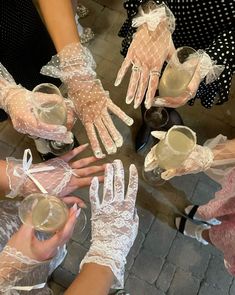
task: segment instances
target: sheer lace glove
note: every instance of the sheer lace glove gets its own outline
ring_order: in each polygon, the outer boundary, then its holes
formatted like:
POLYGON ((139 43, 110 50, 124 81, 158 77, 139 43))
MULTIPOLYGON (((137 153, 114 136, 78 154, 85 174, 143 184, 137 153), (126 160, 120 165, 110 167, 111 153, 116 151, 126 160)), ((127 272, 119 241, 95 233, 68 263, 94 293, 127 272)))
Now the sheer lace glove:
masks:
POLYGON ((85 128, 94 153, 96 157, 100 158, 104 157, 98 139, 96 132, 96 129, 104 146, 108 154, 115 153, 118 147, 122 146, 123 140, 121 135, 114 125, 109 113, 109 111, 116 115, 125 123, 129 126, 133 124, 133 120, 128 116, 117 106, 113 103, 109 96, 109 93, 103 89, 101 82, 96 78, 95 67, 95 63, 89 50, 78 43, 67 45, 58 55, 52 57, 51 61, 41 69, 41 73, 54 77, 58 77, 67 85, 69 98, 72 100, 75 106, 75 111, 85 128))
MULTIPOLYGON (((205 146, 196 145, 196 146, 185 161, 177 168, 167 170, 161 173, 161 177, 166 180, 168 180, 176 176, 179 176, 187 174, 195 174, 201 171, 205 171, 210 168, 213 162, 214 157, 213 153, 211 149, 205 146)), ((156 151, 156 144, 146 156, 144 166, 145 171, 150 171, 158 167, 158 162, 159 164, 158 157, 156 151)), ((165 137, 166 132, 154 131, 150 133, 156 138, 160 140, 165 137)))
POLYGON ((126 98, 126 103, 130 104, 134 99, 134 108, 138 108, 142 101, 147 90, 145 102, 145 106, 148 110, 152 106, 155 94, 158 87, 159 78, 163 64, 167 60, 168 60, 175 50, 171 35, 174 30, 175 21, 172 12, 164 5, 155 6, 146 8, 147 12, 146 14, 141 8, 140 15, 133 19, 133 23, 132 26, 139 27, 128 50, 127 55, 117 75, 117 78, 115 82, 115 86, 118 86, 121 82, 129 67, 132 65, 132 72, 126 98))
POLYGON ((86 263, 95 263, 110 267, 116 278, 112 288, 122 288, 124 283, 124 268, 126 261, 126 257, 136 237, 138 229, 138 223, 139 219, 135 208, 135 204, 138 186, 138 176, 136 168, 133 164, 129 167, 130 172, 129 181, 126 196, 124 190, 124 169, 121 160, 115 160, 112 164, 108 164, 106 168, 103 197, 101 202, 98 195, 99 185, 98 178, 93 178, 90 190, 90 198, 92 214, 92 243, 90 249, 83 260, 82 260, 80 268, 86 263))
POLYGON ((36 238, 33 228, 27 225, 22 225, 17 233, 14 234, 8 242, 0 254, 0 294, 18 294, 18 292, 14 293, 14 290, 30 291, 34 289, 40 289, 45 286, 46 282, 40 282, 36 285, 30 286, 17 286, 21 280, 28 276, 31 276, 33 271, 38 267, 42 267, 42 271, 48 274, 49 270, 50 259, 57 254, 58 248, 63 246, 68 241, 72 235, 76 220, 76 218, 80 212, 75 204, 70 210, 69 218, 63 229, 59 231, 53 236, 50 239, 41 241, 36 238), (22 238, 24 239, 24 243, 22 243, 22 238))
MULTIPOLYGON (((14 158, 7 158, 7 173, 11 192, 6 196, 13 198, 19 195, 26 196, 29 194, 39 192, 44 192, 61 197, 67 196, 77 189, 89 185, 93 177, 90 175, 104 172, 105 167, 104 165, 96 166, 87 166, 97 161, 96 157, 90 157, 70 162, 75 157, 80 153, 87 148, 87 144, 79 147, 69 152, 64 155, 39 164, 32 164, 32 155, 30 150, 26 150, 24 154, 23 160, 18 160, 14 158)), ((85 207, 84 203, 80 198, 80 207, 85 207)), ((99 176, 99 180, 103 182, 103 176, 99 176)))
MULTIPOLYGON (((40 121, 35 110, 35 104, 38 102, 42 103, 44 102, 49 103, 56 102, 60 102, 61 98, 54 94, 34 93, 15 83, 13 78, 8 72, 2 64, 0 64, 0 107, 4 109, 8 113, 11 118, 13 126, 18 132, 29 135, 43 138, 51 140, 55 140, 60 141, 66 143, 71 143, 73 138, 72 133, 68 131, 66 127, 64 126, 49 124, 40 121)), ((68 117, 68 122, 71 127, 73 121, 73 117, 72 106, 68 105, 69 110, 68 117)))
POLYGON ((224 66, 216 64, 216 60, 214 62, 206 52, 202 50, 198 50, 195 54, 193 54, 189 57, 188 61, 183 64, 183 65, 179 63, 179 67, 184 67, 187 71, 187 65, 191 66, 196 63, 197 66, 192 78, 184 92, 178 96, 174 97, 157 97, 154 99, 153 106, 160 107, 167 107, 176 108, 184 105, 185 104, 196 95, 197 91, 202 80, 206 77, 206 84, 212 83, 214 81, 218 78, 224 69, 224 66))

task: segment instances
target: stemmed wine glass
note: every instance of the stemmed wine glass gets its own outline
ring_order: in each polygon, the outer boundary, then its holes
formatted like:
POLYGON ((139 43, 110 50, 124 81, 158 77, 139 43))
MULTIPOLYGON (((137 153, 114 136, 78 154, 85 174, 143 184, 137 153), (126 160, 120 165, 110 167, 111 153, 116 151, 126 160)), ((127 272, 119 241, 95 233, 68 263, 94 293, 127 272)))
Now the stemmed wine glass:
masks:
MULTIPOLYGON (((66 108, 64 104, 64 99, 59 89, 54 85, 50 83, 43 83, 36 86, 33 90, 33 92, 39 92, 49 94, 57 94, 57 101, 43 102, 33 98, 33 102, 38 118, 43 122, 49 124, 64 125, 65 127, 67 120, 67 112, 66 108)), ((49 150, 46 152, 51 152, 57 156, 61 155, 70 150, 74 147, 74 141, 70 144, 66 144, 58 141, 50 140, 43 140, 43 142, 46 142, 49 150)))
MULTIPOLYGON (((36 230, 41 232, 52 233, 57 231, 61 229, 65 224, 67 220, 69 215, 69 211, 66 204, 60 199, 58 197, 43 193, 34 193, 24 198, 19 207, 19 216, 22 222, 31 226, 36 230)), ((77 223, 80 232, 83 231, 86 225, 87 221, 86 215, 82 209, 79 215, 77 223)))
POLYGON ((164 138, 164 139, 160 140, 158 144, 153 148, 152 152, 153 152, 152 156, 155 156, 158 162, 157 167, 149 171, 145 171, 148 169, 143 169, 143 177, 150 185, 154 186, 158 186, 166 182, 161 177, 161 173, 166 170, 176 168, 180 166, 182 162, 184 162, 195 147, 196 143, 196 135, 194 131, 187 127, 179 125, 176 125, 169 129, 164 138))

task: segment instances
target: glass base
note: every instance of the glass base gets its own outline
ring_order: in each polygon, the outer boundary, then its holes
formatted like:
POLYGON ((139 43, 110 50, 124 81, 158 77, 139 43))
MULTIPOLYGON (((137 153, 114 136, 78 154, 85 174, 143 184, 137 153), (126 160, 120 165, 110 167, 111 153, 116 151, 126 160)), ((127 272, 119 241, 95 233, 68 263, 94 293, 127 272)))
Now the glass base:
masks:
POLYGON ((67 144, 56 141, 49 141, 49 146, 50 150, 54 155, 59 156, 64 154, 69 151, 73 149, 74 145, 74 142, 70 143, 72 144, 67 144))
POLYGON ((76 228, 76 232, 82 233, 86 227, 87 223, 87 217, 85 212, 82 208, 81 211, 78 217, 77 216, 77 221, 75 226, 76 228))
POLYGON ((159 168, 156 168, 151 171, 146 172, 143 167, 142 171, 142 175, 144 180, 150 185, 154 187, 157 187, 162 185, 166 182, 165 180, 161 178, 161 174, 164 170, 158 167, 159 168))

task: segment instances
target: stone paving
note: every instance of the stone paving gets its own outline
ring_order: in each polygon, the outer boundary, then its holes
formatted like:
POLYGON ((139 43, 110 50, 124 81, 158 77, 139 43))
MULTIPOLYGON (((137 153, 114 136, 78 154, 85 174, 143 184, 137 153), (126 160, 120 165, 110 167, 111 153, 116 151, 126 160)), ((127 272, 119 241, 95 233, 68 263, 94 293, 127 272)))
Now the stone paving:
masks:
MULTIPOLYGON (((175 178, 156 189, 147 185, 141 177, 141 169, 144 159, 143 154, 135 154, 134 149, 134 138, 141 123, 140 111, 133 109, 132 105, 126 105, 124 100, 128 83, 127 77, 119 87, 113 86, 116 74, 123 59, 119 53, 121 40, 116 35, 125 17, 121 1, 117 0, 111 1, 106 0, 88 1, 82 0, 90 10, 90 15, 81 21, 82 25, 92 27, 97 37, 90 43, 89 47, 93 53, 97 63, 97 71, 103 83, 104 87, 110 91, 110 96, 120 106, 135 120, 135 125, 129 128, 113 117, 115 123, 123 133, 124 139, 124 145, 115 156, 108 156, 106 160, 111 161, 119 157, 123 162, 127 172, 130 163, 135 163, 139 170, 140 182, 137 202, 140 219, 139 233, 127 259, 125 282, 125 287, 131 295, 222 295, 235 294, 235 281, 225 270, 221 253, 211 246, 204 246, 192 239, 183 236, 175 230, 174 218, 181 215, 185 207, 191 203, 202 204, 213 198, 214 192, 219 189, 219 185, 202 173, 175 178)), ((198 141, 201 143, 206 139, 222 133, 230 138, 235 138, 235 131, 234 100, 231 95, 230 101, 223 106, 215 107, 211 110, 204 110, 198 102, 194 107, 183 106, 180 111, 185 123, 196 131, 198 135, 198 141)), ((65 289, 72 281, 79 270, 79 264, 89 247, 90 243, 90 221, 87 226, 81 234, 76 227, 72 238, 68 245, 68 255, 60 267, 53 273, 50 284, 55 294, 62 294, 65 289)), ((40 162, 32 140, 23 135, 19 134, 14 130, 9 122, 0 123, 0 143, 1 159, 11 155, 21 159, 24 149, 30 147, 34 157, 34 162, 40 162)), ((86 135, 78 122, 74 131, 80 143, 87 142, 86 135)), ((83 189, 76 192, 88 203, 88 189, 83 189)), ((86 213, 89 219, 90 211, 88 206, 86 213)), ((92 152, 85 152, 84 157, 92 152)))

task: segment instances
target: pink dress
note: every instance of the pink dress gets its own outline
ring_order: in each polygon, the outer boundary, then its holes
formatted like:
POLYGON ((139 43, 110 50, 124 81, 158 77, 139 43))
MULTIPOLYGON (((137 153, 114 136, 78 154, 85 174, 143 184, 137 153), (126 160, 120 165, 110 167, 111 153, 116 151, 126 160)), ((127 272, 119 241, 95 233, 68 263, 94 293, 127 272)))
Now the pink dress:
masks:
POLYGON ((221 224, 213 226, 209 230, 209 236, 214 246, 223 252, 224 258, 225 266, 231 274, 235 276, 235 168, 233 168, 224 178, 221 183, 222 189, 215 193, 215 198, 204 205, 199 207, 197 212, 203 220, 207 220, 215 218, 221 221, 221 224))

